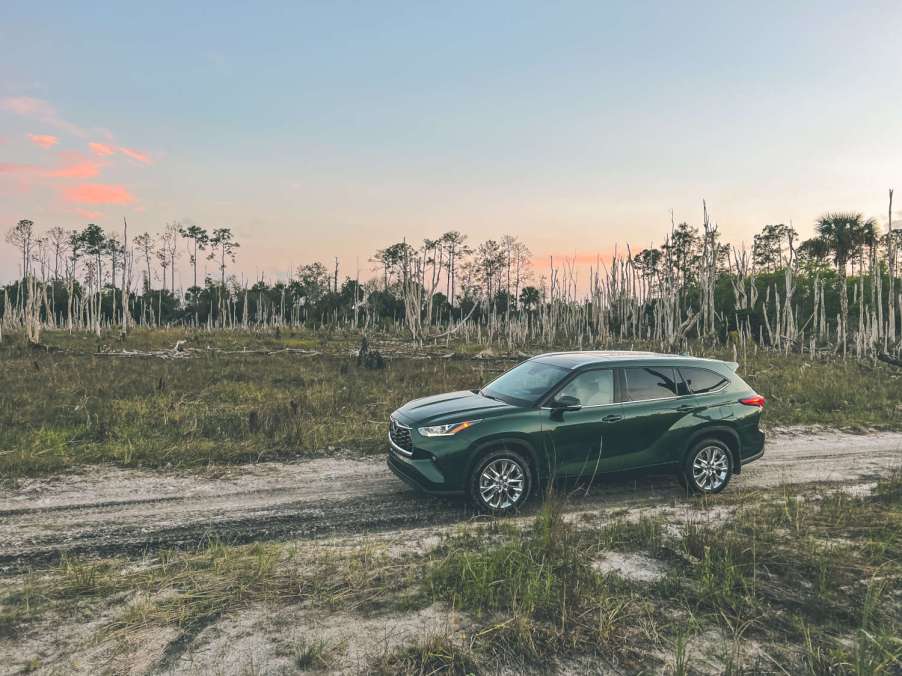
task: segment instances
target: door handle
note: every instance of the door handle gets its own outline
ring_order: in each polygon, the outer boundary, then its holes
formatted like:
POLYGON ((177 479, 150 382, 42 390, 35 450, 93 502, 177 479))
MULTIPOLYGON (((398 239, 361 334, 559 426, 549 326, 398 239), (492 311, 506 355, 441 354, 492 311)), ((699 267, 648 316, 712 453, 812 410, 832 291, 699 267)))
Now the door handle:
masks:
POLYGON ((679 412, 696 412, 702 410, 703 407, 690 405, 689 404, 685 404, 677 407, 675 410, 679 412))
POLYGON ((624 416, 617 414, 611 414, 602 418, 602 422, 614 422, 622 420, 624 416))

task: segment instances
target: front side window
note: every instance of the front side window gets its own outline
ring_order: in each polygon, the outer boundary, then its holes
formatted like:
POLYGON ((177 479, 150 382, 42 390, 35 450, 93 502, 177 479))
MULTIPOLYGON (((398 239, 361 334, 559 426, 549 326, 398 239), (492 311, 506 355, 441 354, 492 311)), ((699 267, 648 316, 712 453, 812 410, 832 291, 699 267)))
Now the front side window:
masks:
POLYGON ((729 382, 727 378, 716 372, 702 368, 684 368, 680 367, 680 372, 686 382, 690 393, 697 394, 702 394, 712 392, 720 389, 729 382))
POLYGON ((678 385, 674 368, 650 366, 638 368, 625 368, 624 373, 627 401, 637 401, 678 397, 678 385))
POLYGON ((557 393, 557 397, 566 396, 575 397, 583 407, 599 406, 614 403, 614 377, 612 369, 594 370, 581 373, 557 393))
POLYGON ((536 361, 527 361, 515 367, 498 378, 482 390, 483 395, 517 405, 529 406, 534 404, 565 377, 569 371, 565 368, 536 361))

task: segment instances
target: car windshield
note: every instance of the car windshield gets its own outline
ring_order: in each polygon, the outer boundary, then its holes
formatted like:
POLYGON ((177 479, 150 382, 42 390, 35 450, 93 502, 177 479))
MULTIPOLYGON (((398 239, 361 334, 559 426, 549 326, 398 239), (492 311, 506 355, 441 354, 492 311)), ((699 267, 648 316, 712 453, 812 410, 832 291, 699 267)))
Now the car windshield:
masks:
POLYGON ((562 367, 536 361, 527 361, 510 370, 485 387, 481 392, 484 396, 498 399, 515 405, 530 406, 535 404, 569 372, 562 367))

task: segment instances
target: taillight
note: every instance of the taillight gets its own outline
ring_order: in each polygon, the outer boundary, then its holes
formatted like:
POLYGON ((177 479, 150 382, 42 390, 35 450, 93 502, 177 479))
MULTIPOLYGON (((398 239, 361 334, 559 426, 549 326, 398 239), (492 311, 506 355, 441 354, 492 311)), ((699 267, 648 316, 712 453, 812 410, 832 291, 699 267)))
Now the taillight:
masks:
POLYGON ((744 398, 739 400, 739 403, 749 406, 756 406, 763 409, 765 405, 766 401, 764 397, 756 394, 756 395, 750 397, 744 398))

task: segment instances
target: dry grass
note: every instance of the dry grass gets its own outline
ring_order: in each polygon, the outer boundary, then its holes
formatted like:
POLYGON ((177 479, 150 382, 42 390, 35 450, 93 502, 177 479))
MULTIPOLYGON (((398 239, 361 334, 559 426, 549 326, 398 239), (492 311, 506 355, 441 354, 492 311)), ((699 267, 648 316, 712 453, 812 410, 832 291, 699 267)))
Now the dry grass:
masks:
MULTIPOLYGON (((383 452, 385 422, 392 409, 417 396, 480 386, 513 363, 505 361, 400 357, 389 360, 385 370, 358 369, 350 353, 356 337, 308 332, 261 333, 138 331, 124 344, 64 333, 44 334, 51 351, 30 349, 20 338, 6 336, 0 349, 0 476, 11 478, 59 472, 80 465, 109 462, 128 467, 186 467, 220 463, 238 463, 334 452, 346 448, 360 453, 383 452), (186 359, 97 356, 96 349, 170 349, 178 339, 201 351, 186 359), (326 354, 254 353, 225 354, 207 347, 226 350, 295 348, 325 350, 326 354)), ((902 428, 902 410, 898 410, 902 375, 886 366, 847 362, 810 362, 800 357, 759 353, 743 369, 743 376, 769 399, 765 425, 817 424, 845 428, 902 428)), ((398 352, 403 345, 385 344, 398 352)))

